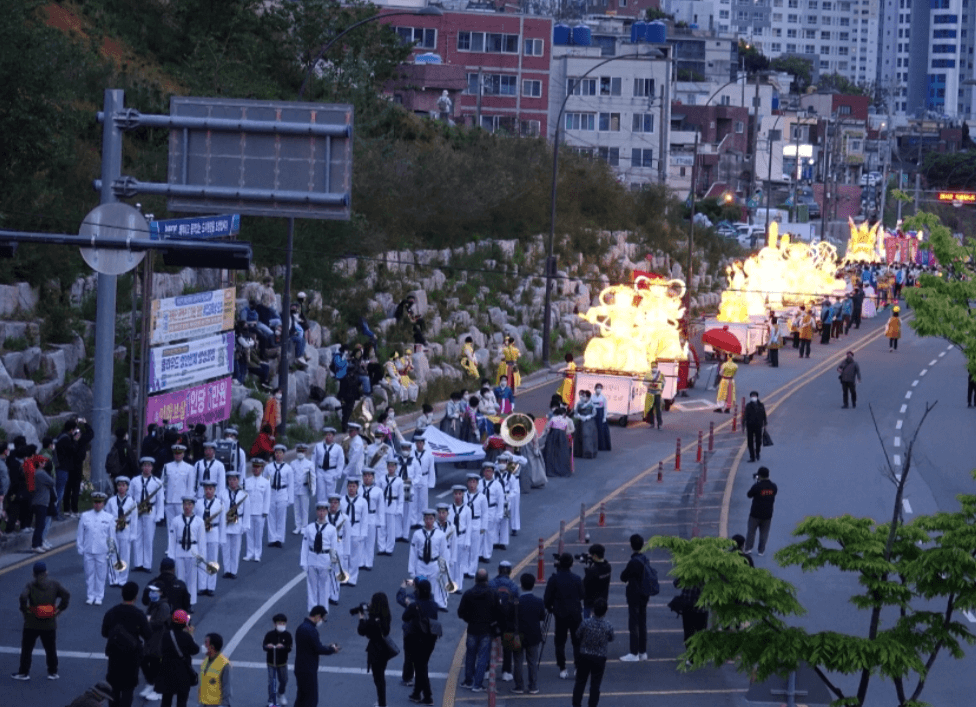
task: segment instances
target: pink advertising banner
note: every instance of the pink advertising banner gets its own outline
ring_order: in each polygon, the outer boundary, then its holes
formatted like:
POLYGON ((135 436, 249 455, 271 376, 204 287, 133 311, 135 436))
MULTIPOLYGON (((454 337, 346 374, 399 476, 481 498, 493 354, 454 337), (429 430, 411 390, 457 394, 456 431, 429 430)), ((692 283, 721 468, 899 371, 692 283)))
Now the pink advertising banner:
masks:
POLYGON ((232 380, 229 376, 219 380, 213 381, 189 388, 153 396, 148 399, 146 415, 147 425, 151 423, 161 424, 166 419, 170 425, 179 425, 182 430, 190 428, 199 423, 210 424, 227 420, 231 414, 232 396, 231 392, 232 380))

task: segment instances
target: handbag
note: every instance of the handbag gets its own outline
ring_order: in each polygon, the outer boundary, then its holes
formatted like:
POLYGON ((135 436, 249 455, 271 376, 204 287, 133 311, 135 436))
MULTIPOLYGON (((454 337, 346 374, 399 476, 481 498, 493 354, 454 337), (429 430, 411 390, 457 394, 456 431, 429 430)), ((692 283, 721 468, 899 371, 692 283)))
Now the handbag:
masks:
MULTIPOLYGON (((54 618, 57 614, 57 608, 52 604, 32 604, 28 609, 31 614, 38 619, 49 619, 54 618)), ((30 598, 33 602, 33 587, 30 593, 30 598)))
POLYGON ((384 638, 385 646, 387 654, 387 660, 390 660, 400 654, 400 648, 392 638, 387 634, 384 638))
POLYGON ((517 632, 503 632, 501 638, 503 647, 508 650, 515 652, 519 652, 522 650, 521 635, 517 632))
POLYGON ((189 675, 189 684, 191 687, 199 685, 199 676, 196 671, 192 667, 192 665, 188 666, 185 661, 183 654, 178 645, 178 643, 172 629, 168 632, 173 642, 174 647, 181 661, 181 664, 184 665, 189 675))
POLYGON ((762 438, 762 447, 769 447, 774 446, 772 439, 768 432, 764 428, 762 438))

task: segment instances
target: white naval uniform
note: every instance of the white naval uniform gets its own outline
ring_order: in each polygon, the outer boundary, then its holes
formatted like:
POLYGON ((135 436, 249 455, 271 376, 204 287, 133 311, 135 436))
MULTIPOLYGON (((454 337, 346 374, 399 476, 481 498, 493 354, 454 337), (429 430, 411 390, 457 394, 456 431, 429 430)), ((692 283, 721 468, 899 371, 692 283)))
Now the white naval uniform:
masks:
POLYGON ((349 451, 349 455, 342 470, 340 482, 337 492, 342 493, 345 489, 346 484, 349 477, 361 477, 361 473, 365 462, 365 444, 361 435, 357 435, 350 440, 349 451))
POLYGON ((358 583, 359 570, 362 565, 364 548, 368 527, 368 507, 366 501, 358 494, 351 498, 347 494, 340 500, 340 506, 347 518, 349 558, 348 565, 343 567, 349 575, 348 586, 354 586, 358 583))
POLYGON ((483 543, 483 538, 486 532, 489 509, 485 495, 479 491, 473 494, 469 491, 465 491, 465 503, 471 512, 467 561, 464 565, 464 574, 473 577, 478 567, 479 557, 483 543))
POLYGON ((238 571, 243 537, 251 523, 250 510, 250 500, 247 492, 240 488, 235 491, 227 488, 221 500, 225 502, 224 521, 224 536, 222 542, 222 552, 223 568, 225 572, 236 575, 238 571), (226 514, 233 505, 240 503, 237 509, 238 519, 234 524, 226 521, 226 514))
POLYGON ((482 536, 481 556, 491 561, 494 543, 499 543, 499 532, 503 518, 505 498, 505 492, 503 486, 497 479, 493 478, 490 482, 486 479, 481 480, 480 488, 486 499, 488 507, 487 523, 484 524, 485 532, 482 536))
MULTIPOLYGON (((521 531, 520 512, 521 490, 521 474, 526 471, 528 461, 526 457, 518 455, 513 455, 513 462, 520 465, 520 469, 518 475, 514 475, 506 471, 501 473, 504 476, 509 506, 509 517, 508 528, 512 531, 521 531)), ((506 532, 503 544, 508 544, 508 533, 506 532)))
POLYGON ((300 562, 302 569, 306 572, 308 612, 316 605, 327 606, 335 583, 333 566, 330 551, 338 553, 338 542, 335 528, 327 522, 319 526, 317 520, 303 528, 300 562), (322 535, 322 549, 320 553, 315 552, 315 538, 320 531, 322 535))
MULTIPOLYGON (((216 494, 209 504, 206 498, 197 501, 193 512, 204 521, 204 545, 200 552, 208 562, 219 562, 221 544, 224 538, 224 531, 226 507, 221 499, 216 494), (208 514, 212 520, 211 531, 206 531, 206 518, 208 514)), ((197 581, 199 590, 215 590, 216 586, 217 574, 208 574, 201 563, 197 567, 197 581)))
MULTIPOLYGON (((456 531, 450 521, 446 521, 442 526, 440 522, 435 521, 435 527, 445 534, 447 549, 447 555, 445 559, 447 570, 451 580, 460 586, 459 580, 457 578, 455 563, 457 555, 458 547, 456 531)), ((445 586, 445 603, 448 597, 446 590, 447 577, 438 577, 439 583, 445 586)))
POLYGON ((375 482, 372 486, 362 485, 360 495, 367 505, 366 530, 361 561, 361 566, 372 570, 377 544, 377 536, 385 527, 386 515, 383 491, 375 482))
POLYGON ((203 554, 206 543, 203 519, 194 514, 188 518, 181 513, 181 515, 171 521, 168 526, 168 544, 167 555, 175 561, 176 567, 176 576, 185 583, 190 594, 191 605, 196 605, 198 588, 197 577, 196 554, 203 554), (189 528, 188 547, 184 547, 185 528, 189 528))
POLYGON ((224 490, 226 489, 226 470, 224 464, 220 461, 216 459, 211 460, 201 459, 195 463, 195 494, 198 499, 204 497, 204 489, 203 482, 206 480, 211 480, 216 482, 216 491, 215 498, 222 498, 224 490))
POLYGON ((451 577, 458 586, 460 592, 463 585, 464 576, 467 571, 467 566, 472 536, 471 527, 471 509, 463 501, 460 506, 451 504, 448 514, 448 521, 454 528, 455 541, 454 546, 453 564, 451 566, 451 577))
POLYGON ((297 459, 290 462, 292 468, 295 486, 294 497, 294 506, 295 534, 300 534, 309 521, 309 510, 311 505, 314 513, 314 506, 310 500, 316 497, 317 485, 317 475, 311 460, 307 458, 297 459))
POLYGON ((248 502, 250 514, 250 522, 245 530, 247 541, 244 559, 249 560, 260 561, 262 555, 264 528, 266 519, 270 510, 271 496, 270 482, 263 476, 256 477, 252 474, 244 480, 243 487, 248 494, 248 502))
POLYGON ((413 488, 411 508, 411 525, 423 525, 423 511, 429 507, 429 491, 436 487, 436 474, 433 455, 430 451, 425 449, 422 453, 415 449, 413 453, 414 460, 413 471, 413 488))
POLYGON ((121 498, 117 494, 109 497, 104 510, 117 521, 121 516, 125 516, 126 527, 121 531, 116 529, 116 539, 118 558, 126 563, 126 569, 120 572, 116 571, 112 566, 117 558, 113 555, 110 559, 108 574, 112 586, 122 586, 128 581, 131 550, 132 544, 138 530, 136 517, 137 513, 137 504, 129 494, 121 498))
MULTIPOLYGON (((404 489, 403 511, 399 518, 397 537, 410 541, 412 536, 410 530, 413 523, 414 510, 417 506, 415 481, 417 477, 418 470, 415 458, 411 455, 405 456, 398 456, 398 474, 405 486, 409 479, 411 486, 411 491, 410 495, 412 499, 408 501, 406 497, 406 489, 404 489)), ((426 507, 421 507, 421 512, 426 507)))
POLYGON ((277 463, 273 461, 265 465, 264 474, 270 483, 271 493, 271 499, 268 520, 268 542, 283 542, 287 531, 287 511, 289 506, 293 504, 295 487, 293 468, 286 462, 277 463))
POLYGON ((403 482, 396 473, 392 478, 388 475, 379 479, 379 486, 383 494, 383 505, 385 518, 384 523, 378 534, 378 543, 379 551, 383 553, 393 553, 396 539, 402 522, 403 508, 403 482))
POLYGON ((315 445, 313 459, 316 472, 316 494, 317 502, 328 502, 328 495, 335 490, 337 481, 345 464, 345 456, 342 448, 338 443, 327 444, 323 441, 315 445))
POLYGON ((104 510, 97 512, 93 509, 83 513, 79 519, 76 542, 78 554, 82 555, 86 580, 87 600, 91 602, 103 600, 108 569, 110 540, 115 540, 115 518, 104 510))
POLYGON ((133 553, 133 566, 149 569, 153 569, 153 545, 156 523, 164 518, 164 494, 163 483, 156 477, 150 474, 148 478, 141 475, 133 479, 130 485, 130 496, 139 504, 145 499, 150 506, 150 511, 144 514, 136 510, 137 517, 131 526, 134 530, 132 543, 133 553), (150 501, 148 498, 156 492, 150 501))
POLYGON ((167 527, 174 517, 182 515, 182 497, 188 495, 195 495, 195 485, 194 468, 184 461, 178 463, 173 461, 163 465, 162 477, 165 487, 165 498, 167 502, 165 506, 165 511, 167 527))
MULTIPOLYGON (((349 563, 349 544, 348 519, 341 510, 335 513, 327 512, 326 522, 335 528, 337 537, 336 547, 340 566, 348 573, 349 563)), ((340 595, 340 585, 336 577, 339 567, 334 567, 332 577, 329 584, 330 592, 330 601, 338 603, 340 595)))
POLYGON ((449 556, 446 535, 435 526, 430 532, 424 528, 415 530, 411 539, 408 564, 408 572, 411 577, 422 575, 428 578, 432 587, 434 600, 442 609, 447 607, 447 597, 442 583, 439 579, 440 569, 438 559, 443 558, 446 562, 449 556), (429 561, 425 561, 424 550, 429 541, 430 549, 429 561))

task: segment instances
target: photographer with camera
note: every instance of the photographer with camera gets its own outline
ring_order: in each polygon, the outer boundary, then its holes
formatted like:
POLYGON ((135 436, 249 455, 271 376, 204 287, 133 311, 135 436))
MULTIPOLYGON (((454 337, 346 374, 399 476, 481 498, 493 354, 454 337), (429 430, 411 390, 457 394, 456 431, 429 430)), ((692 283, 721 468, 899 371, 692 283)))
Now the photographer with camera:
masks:
POLYGON ((359 615, 357 633, 369 639, 366 647, 367 661, 367 672, 371 672, 377 695, 376 707, 386 707, 386 688, 385 671, 389 660, 393 657, 387 641, 391 628, 391 614, 387 595, 381 591, 372 595, 369 604, 363 604, 350 611, 359 615))
POLYGON ((583 610, 583 617, 588 618, 592 615, 594 603, 598 597, 608 601, 610 583, 612 578, 612 571, 610 563, 605 560, 605 547, 598 543, 590 546, 587 554, 576 555, 576 559, 584 565, 583 587, 584 591, 583 610))
POLYGON ((554 638, 555 655, 560 679, 567 679, 569 675, 566 666, 565 647, 568 633, 572 643, 574 668, 576 666, 579 648, 577 630, 582 620, 582 604, 584 600, 583 582, 579 576, 571 571, 574 559, 570 552, 559 555, 555 573, 549 577, 544 594, 544 606, 555 617, 554 638))

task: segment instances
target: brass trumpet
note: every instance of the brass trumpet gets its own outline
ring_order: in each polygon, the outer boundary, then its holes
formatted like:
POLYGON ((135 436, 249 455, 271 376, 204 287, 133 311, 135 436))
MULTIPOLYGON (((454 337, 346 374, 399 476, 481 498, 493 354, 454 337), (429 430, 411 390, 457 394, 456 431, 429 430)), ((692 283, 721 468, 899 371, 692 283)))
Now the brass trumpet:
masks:
POLYGON ((438 558, 439 574, 445 579, 444 588, 445 593, 450 594, 456 593, 459 589, 459 588, 453 581, 450 576, 446 560, 443 558, 438 558))
POLYGON ((196 563, 202 567, 208 575, 216 575, 220 570, 220 565, 216 562, 208 562, 201 554, 194 553, 193 557, 196 561, 196 563))
POLYGON ((336 579, 340 585, 349 581, 349 575, 342 567, 338 553, 334 549, 330 549, 330 559, 333 565, 337 568, 336 579))

